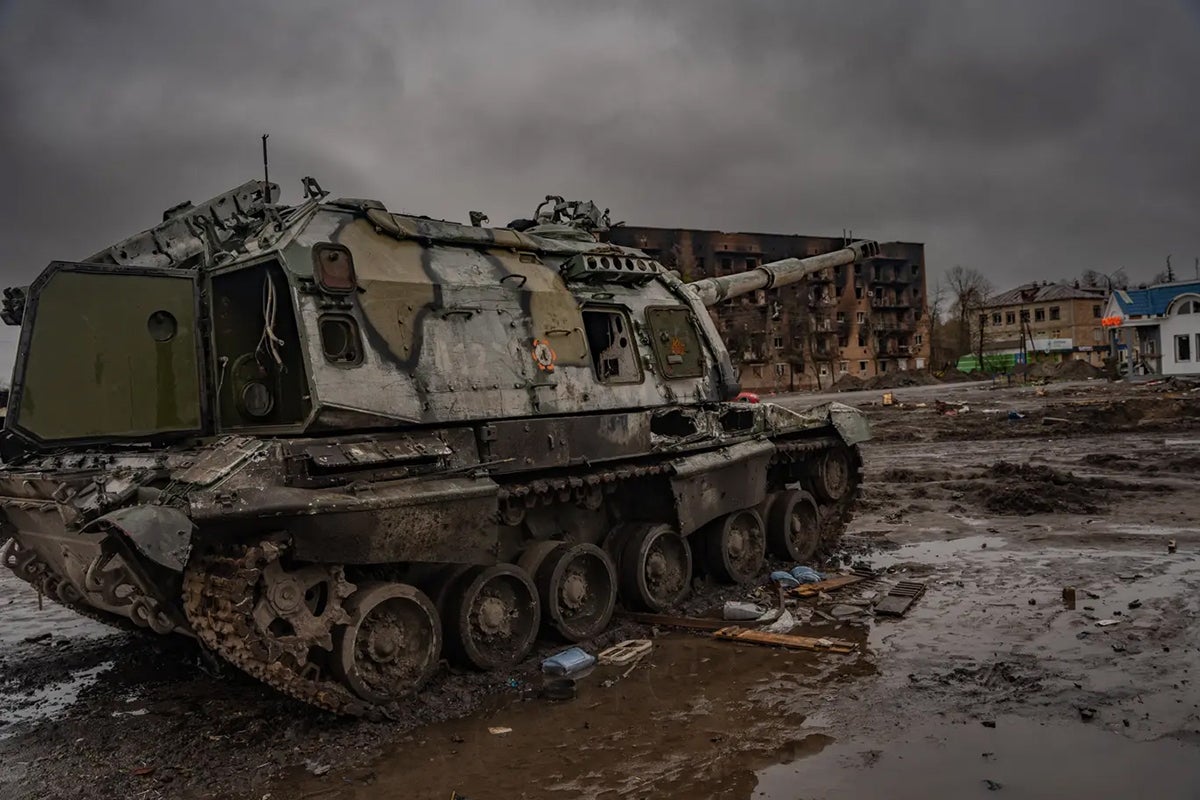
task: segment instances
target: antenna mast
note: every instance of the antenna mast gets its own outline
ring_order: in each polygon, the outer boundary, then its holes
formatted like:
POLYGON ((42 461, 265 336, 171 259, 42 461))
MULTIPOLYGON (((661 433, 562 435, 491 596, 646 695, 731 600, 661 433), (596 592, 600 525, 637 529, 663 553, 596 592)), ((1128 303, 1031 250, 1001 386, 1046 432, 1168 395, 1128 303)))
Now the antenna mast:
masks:
POLYGON ((271 194, 269 176, 267 139, 269 138, 269 134, 264 133, 261 138, 262 140, 262 150, 264 174, 264 201, 267 205, 271 203, 271 194))

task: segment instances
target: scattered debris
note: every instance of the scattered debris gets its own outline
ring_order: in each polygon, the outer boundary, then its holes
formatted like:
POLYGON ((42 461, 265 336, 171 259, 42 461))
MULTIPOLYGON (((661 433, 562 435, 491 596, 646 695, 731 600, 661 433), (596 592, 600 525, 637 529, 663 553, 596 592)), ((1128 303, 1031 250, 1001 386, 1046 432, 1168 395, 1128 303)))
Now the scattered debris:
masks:
POLYGON ((305 765, 308 772, 313 775, 318 777, 323 776, 330 772, 331 768, 331 764, 323 764, 310 760, 306 760, 305 765))
POLYGON ((1003 788, 1002 784, 996 781, 989 779, 984 779, 983 782, 984 786, 990 791, 997 791, 1003 788))
POLYGON ((23 642, 26 643, 38 643, 47 641, 51 639, 52 635, 50 632, 45 632, 40 634, 24 637, 23 642))
POLYGON ((821 593, 838 589, 861 582, 868 579, 861 574, 842 575, 820 581, 816 583, 804 584, 789 591, 789 595, 796 597, 812 597, 821 593))
POLYGON ((772 633, 735 626, 730 626, 718 630, 713 633, 714 638, 733 641, 742 641, 757 644, 782 646, 787 648, 817 651, 826 651, 842 654, 852 653, 856 647, 855 643, 843 640, 823 638, 819 639, 805 636, 772 633))
POLYGON ((622 666, 634 661, 649 653, 653 646, 652 641, 647 639, 632 639, 623 641, 606 649, 599 653, 598 658, 599 664, 608 665, 622 666))
POLYGON ((752 620, 758 620, 767 610, 757 604, 745 601, 731 601, 725 601, 722 611, 722 615, 725 620, 747 621, 752 620))
POLYGON ((713 631, 726 627, 726 620, 696 617, 680 617, 663 614, 640 612, 631 612, 624 615, 629 619, 642 624, 691 629, 713 631))
POLYGON ((914 602, 924 593, 926 586, 925 582, 901 581, 889 590, 887 594, 875 607, 875 613, 890 616, 903 616, 914 602))
POLYGON ((575 679, 567 677, 554 677, 545 679, 541 689, 541 697, 551 701, 564 701, 574 699, 577 694, 577 683, 575 679))
POLYGON ((542 672, 547 675, 564 676, 577 674, 595 665, 596 657, 579 647, 571 647, 544 660, 541 665, 542 672))
POLYGON ((882 395, 882 404, 885 406, 890 406, 895 405, 895 398, 893 392, 887 392, 882 395))
POLYGON ((996 724, 995 720, 991 719, 985 719, 981 721, 982 725, 987 728, 995 728, 996 724))
POLYGON ((1176 547, 1176 542, 1174 539, 1170 539, 1167 543, 1168 554, 1172 554, 1176 553, 1177 545, 1176 547))
POLYGON ((949 403, 939 400, 935 400, 935 410, 939 415, 948 416, 955 416, 969 412, 971 408, 965 403, 949 403))
POLYGON ((636 658, 622 674, 621 677, 623 679, 628 678, 631 673, 640 665, 643 660, 644 656, 636 658))
POLYGON ((808 584, 817 583, 823 580, 824 576, 820 573, 807 566, 799 565, 788 571, 775 571, 770 574, 769 579, 773 582, 786 589, 808 584))
POLYGON ((497 735, 501 735, 509 733, 513 730, 511 727, 495 726, 493 727, 488 727, 487 729, 490 734, 497 735))
POLYGON ((1078 710, 1083 721, 1089 721, 1093 719, 1097 713, 1096 709, 1088 707, 1080 707, 1078 710))
POLYGON ((1118 624, 1119 620, 1113 619, 1104 619, 1096 622, 1097 627, 1106 627, 1118 624))
POLYGON ((796 620, 790 611, 785 608, 779 613, 777 618, 770 624, 760 629, 771 633, 787 633, 797 626, 796 620))
POLYGON ((1142 606, 1142 602, 1139 598, 1129 602, 1128 607, 1130 609, 1136 609, 1142 606))
POLYGON ((130 770, 130 774, 134 776, 148 776, 155 772, 155 766, 142 766, 130 770))
POLYGON ((842 620, 864 615, 867 610, 858 606, 846 604, 838 604, 830 608, 828 612, 835 620, 842 620))
POLYGON ((1064 604, 1068 609, 1073 610, 1076 608, 1076 601, 1077 591, 1074 586, 1067 586, 1063 588, 1062 595, 1064 604))

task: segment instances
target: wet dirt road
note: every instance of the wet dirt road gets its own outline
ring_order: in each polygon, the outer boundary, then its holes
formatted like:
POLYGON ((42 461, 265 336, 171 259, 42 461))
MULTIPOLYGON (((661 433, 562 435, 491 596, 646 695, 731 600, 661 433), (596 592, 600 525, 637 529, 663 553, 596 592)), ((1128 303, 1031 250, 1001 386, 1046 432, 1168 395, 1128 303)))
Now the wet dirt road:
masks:
MULTIPOLYGON (((778 798, 1112 797, 1149 792, 1166 799, 1200 797, 1200 626, 1199 419, 1175 398, 1095 386, 989 391, 973 386, 946 393, 973 406, 962 418, 934 415, 928 396, 916 396, 901 409, 870 408, 880 437, 865 448, 868 485, 846 541, 845 558, 885 570, 882 579, 798 604, 805 634, 854 640, 855 654, 788 652, 657 630, 654 651, 633 670, 601 667, 581 681, 578 698, 559 703, 523 698, 538 681, 535 670, 446 682, 425 698, 413 719, 385 725, 337 720, 297 708, 234 674, 206 675, 192 647, 108 633, 59 613, 39 617, 26 599, 14 624, 4 606, 0 692, 26 714, 0 727, 0 796, 446 798, 453 789, 469 798, 678 797, 778 798), (857 616, 835 623, 820 616, 902 579, 924 581, 928 591, 901 620, 857 616), (77 698, 50 706, 34 697, 73 677, 77 698), (20 641, 43 630, 54 633, 49 643, 20 641), (1073 609, 1061 597, 1067 585, 1077 587, 1073 609), (1020 409, 1024 420, 981 411, 1020 409), (1042 424, 1043 415, 1071 421, 1042 424)), ((15 588, 0 577, 0 605, 15 588)))

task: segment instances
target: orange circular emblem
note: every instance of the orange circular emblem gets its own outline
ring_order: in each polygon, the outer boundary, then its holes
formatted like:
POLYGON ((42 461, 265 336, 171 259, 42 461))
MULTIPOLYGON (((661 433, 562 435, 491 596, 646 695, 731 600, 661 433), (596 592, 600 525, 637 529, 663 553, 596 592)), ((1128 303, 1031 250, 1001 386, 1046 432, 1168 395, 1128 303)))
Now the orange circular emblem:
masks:
POLYGON ((556 358, 556 354, 547 341, 539 339, 533 340, 532 357, 540 370, 545 371, 553 371, 556 358))

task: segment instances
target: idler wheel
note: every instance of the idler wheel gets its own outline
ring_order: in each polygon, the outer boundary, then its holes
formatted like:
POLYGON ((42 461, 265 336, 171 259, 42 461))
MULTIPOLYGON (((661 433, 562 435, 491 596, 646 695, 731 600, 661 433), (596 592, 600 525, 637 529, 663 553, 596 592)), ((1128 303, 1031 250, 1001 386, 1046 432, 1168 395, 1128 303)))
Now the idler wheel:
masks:
POLYGON ((587 639, 603 631, 610 622, 616 599, 616 570, 610 556, 592 543, 571 544, 559 542, 542 542, 533 545, 522 554, 518 564, 533 576, 542 602, 542 618, 564 639, 575 642, 587 639))
POLYGON ((813 478, 813 489, 818 498, 827 502, 838 502, 849 492, 853 468, 851 452, 847 447, 835 447, 820 455, 815 468, 813 478))
POLYGON ((814 556, 820 542, 819 517, 815 500, 806 492, 795 490, 785 490, 775 494, 766 513, 766 539, 769 552, 776 557, 795 563, 806 563, 814 556))
POLYGON ((432 602, 419 590, 407 584, 384 582, 362 582, 343 604, 350 617, 350 624, 336 628, 334 635, 333 668, 348 688, 365 701, 378 705, 387 704, 415 691, 431 677, 437 668, 442 644, 441 624, 432 602))
POLYGON ((474 567, 461 576, 448 596, 446 618, 446 637, 448 649, 458 662, 485 670, 511 666, 528 654, 536 637, 541 617, 537 589, 527 573, 514 564, 499 564, 485 567, 474 567))
POLYGON ((755 579, 762 568, 765 555, 766 540, 763 522, 758 512, 752 509, 744 509, 723 516, 710 523, 703 532, 706 560, 709 572, 721 580, 736 583, 746 583, 755 579))
POLYGON ((682 600, 690 588, 692 569, 692 554, 689 542, 668 524, 643 523, 625 528, 613 543, 614 551, 619 549, 619 576, 622 599, 628 606, 658 612, 668 610, 682 600))

